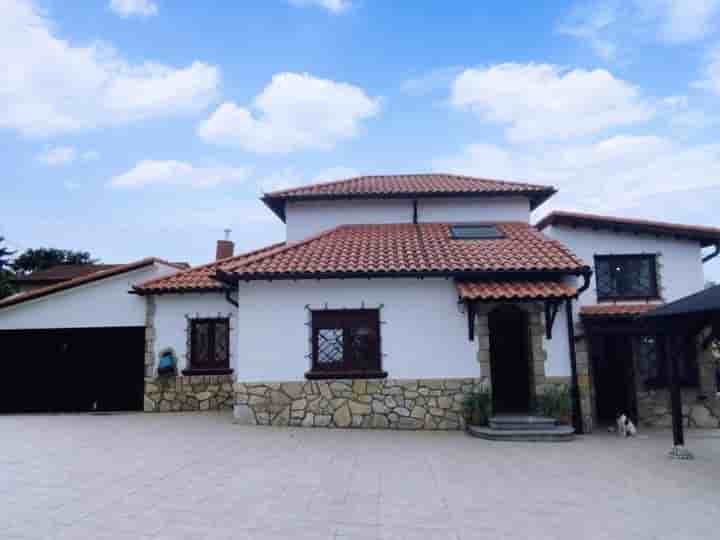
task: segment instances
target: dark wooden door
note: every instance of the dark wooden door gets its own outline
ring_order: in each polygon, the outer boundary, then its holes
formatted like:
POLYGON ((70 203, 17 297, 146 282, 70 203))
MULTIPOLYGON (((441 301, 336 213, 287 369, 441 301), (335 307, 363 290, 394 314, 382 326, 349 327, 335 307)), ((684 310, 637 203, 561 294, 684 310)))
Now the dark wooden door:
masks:
POLYGON ((502 306, 492 311, 489 315, 492 390, 494 411, 502 413, 528 413, 530 409, 530 366, 529 327, 527 314, 522 310, 514 306, 502 306))
POLYGON ((637 422, 637 412, 632 347, 632 337, 628 335, 609 335, 593 339, 593 374, 595 387, 598 421, 605 424, 613 424, 620 413, 628 415, 637 422))

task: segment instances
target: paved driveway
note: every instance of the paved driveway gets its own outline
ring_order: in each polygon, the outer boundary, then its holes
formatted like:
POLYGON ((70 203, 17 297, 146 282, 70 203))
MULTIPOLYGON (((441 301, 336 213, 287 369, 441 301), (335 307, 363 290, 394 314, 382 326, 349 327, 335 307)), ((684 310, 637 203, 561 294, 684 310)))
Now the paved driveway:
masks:
POLYGON ((494 539, 654 539, 717 538, 720 533, 720 431, 690 434, 688 441, 698 458, 692 462, 670 462, 665 457, 670 433, 654 434, 642 439, 621 440, 606 434, 561 444, 515 444, 486 442, 455 433, 429 433, 236 427, 226 415, 132 415, 108 416, 0 416, 0 538, 65 539, 329 539, 494 539))

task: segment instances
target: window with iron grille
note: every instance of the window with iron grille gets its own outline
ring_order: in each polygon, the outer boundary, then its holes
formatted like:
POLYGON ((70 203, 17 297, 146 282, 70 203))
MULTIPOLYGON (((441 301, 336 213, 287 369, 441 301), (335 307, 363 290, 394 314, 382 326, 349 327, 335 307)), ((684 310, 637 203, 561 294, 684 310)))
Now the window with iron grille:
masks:
POLYGON ((612 300, 655 299, 659 298, 656 268, 656 255, 642 255, 601 255, 595 256, 595 265, 598 300, 612 300))
POLYGON ((320 310, 311 312, 312 344, 312 367, 305 375, 309 378, 374 378, 387 376, 381 367, 379 309, 359 309, 357 310, 320 310))
POLYGON ((230 371, 229 352, 229 336, 230 332, 229 319, 225 318, 207 318, 205 319, 194 319, 190 321, 190 345, 189 368, 183 372, 189 374, 199 374, 226 373, 230 371))
POLYGON ((668 361, 667 354, 680 355, 680 360, 678 364, 678 381, 682 386, 698 386, 699 377, 697 361, 697 352, 692 340, 682 341, 674 341, 667 346, 667 350, 661 350, 662 342, 655 336, 641 336, 636 339, 635 347, 637 375, 640 381, 642 388, 647 389, 663 388, 669 386, 668 361))

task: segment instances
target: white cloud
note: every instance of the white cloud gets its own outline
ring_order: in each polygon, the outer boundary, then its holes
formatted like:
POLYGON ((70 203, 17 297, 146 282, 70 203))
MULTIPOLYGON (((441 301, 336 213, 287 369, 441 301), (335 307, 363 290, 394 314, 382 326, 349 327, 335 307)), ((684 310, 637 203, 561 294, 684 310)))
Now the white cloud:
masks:
POLYGON ((620 135, 590 143, 570 145, 551 145, 530 148, 477 144, 467 146, 460 154, 436 160, 432 166, 437 170, 489 177, 551 184, 559 188, 559 193, 544 207, 544 211, 559 206, 566 209, 602 212, 610 212, 636 205, 649 197, 664 197, 668 205, 672 207, 673 194, 689 190, 720 187, 720 144, 687 145, 665 137, 620 135))
POLYGON ((379 100, 368 97, 361 88, 348 84, 314 77, 308 74, 281 73, 273 76, 272 80, 254 100, 249 109, 230 102, 222 103, 198 128, 198 135, 208 142, 239 147, 256 153, 285 153, 305 149, 332 149, 338 141, 356 136, 362 121, 379 113, 379 100))
POLYGON ((338 14, 347 11, 351 5, 351 0, 289 0, 290 4, 300 7, 314 6, 321 7, 335 14, 338 14))
POLYGON ((702 74, 702 79, 693 83, 694 87, 706 90, 714 93, 720 95, 720 44, 716 44, 707 54, 705 63, 702 74))
POLYGON ((66 146, 59 146, 50 148, 42 152, 36 156, 36 160, 50 166, 54 166, 65 165, 73 162, 77 157, 77 152, 74 147, 66 146))
POLYGON ((716 29, 720 7, 720 0, 596 0, 592 1, 582 0, 576 4, 557 26, 558 32, 587 42, 597 55, 607 60, 618 58, 632 52, 634 42, 641 41, 655 40, 670 44, 687 43, 704 39, 716 29))
POLYGON ((93 161, 99 159, 99 153, 95 151, 78 152, 77 149, 71 146, 56 146, 47 149, 36 156, 36 160, 50 166, 55 166, 66 165, 78 161, 93 161))
POLYGON ((126 172, 114 177, 110 180, 109 185, 116 187, 136 188, 152 185, 163 185, 186 186, 197 188, 203 188, 215 186, 222 183, 233 182, 241 182, 247 179, 249 174, 247 169, 227 166, 211 166, 207 167, 197 166, 184 162, 172 160, 142 160, 126 172))
POLYGON ((184 67, 177 68, 151 62, 131 65, 110 47, 101 43, 79 46, 57 37, 52 22, 28 0, 0 0, 0 64, 3 68, 0 72, 0 128, 13 129, 25 135, 42 136, 71 132, 148 118, 203 110, 215 99, 220 77, 218 68, 198 61, 184 67))
POLYGON ((634 0, 642 16, 648 20, 657 22, 659 37, 669 43, 686 43, 701 39, 708 35, 715 27, 717 16, 720 11, 720 0, 634 0))
POLYGON ((645 121, 652 117, 653 109, 648 103, 644 102, 637 88, 602 69, 589 71, 581 69, 567 70, 555 65, 506 63, 485 68, 467 69, 457 77, 453 84, 451 102, 459 109, 469 109, 485 120, 507 125, 505 134, 512 142, 548 139, 565 139, 599 132, 612 128, 645 121))
POLYGON ((438 90, 445 90, 463 69, 456 66, 448 66, 434 69, 404 81, 401 86, 402 91, 411 96, 423 96, 438 90))
POLYGON ((591 4, 581 4, 572 9, 570 13, 557 27, 557 32, 587 41, 596 54, 606 60, 614 58, 617 52, 617 46, 607 34, 618 19, 618 5, 614 2, 602 2, 591 4))
POLYGON ((110 0, 109 7, 113 12, 122 17, 125 18, 132 16, 148 17, 156 15, 158 12, 158 7, 156 3, 150 0, 110 0))

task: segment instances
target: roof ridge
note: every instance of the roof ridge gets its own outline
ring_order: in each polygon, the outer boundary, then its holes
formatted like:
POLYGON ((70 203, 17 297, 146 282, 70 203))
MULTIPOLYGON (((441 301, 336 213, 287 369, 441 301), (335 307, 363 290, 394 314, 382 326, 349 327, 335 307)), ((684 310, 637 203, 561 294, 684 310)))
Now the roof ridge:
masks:
POLYGON ((485 177, 479 177, 456 173, 438 172, 425 172, 423 173, 405 173, 383 174, 362 174, 335 180, 322 181, 263 193, 263 197, 279 197, 288 193, 303 189, 322 187, 334 186, 363 179, 373 179, 377 178, 388 179, 394 179, 408 177, 451 177, 476 182, 487 182, 511 186, 523 186, 543 190, 555 190, 555 187, 551 185, 538 184, 525 181, 514 181, 485 177))
MULTIPOLYGON (((268 249, 267 252, 261 253, 254 257, 250 257, 249 260, 245 261, 245 264, 255 263, 268 257, 277 255, 285 252, 291 249, 299 247, 318 239, 326 236, 343 228, 348 226, 347 224, 343 224, 310 236, 297 242, 285 242, 283 246, 276 250, 272 250, 268 249)), ((232 268, 231 271, 235 272, 238 268, 232 268)))

